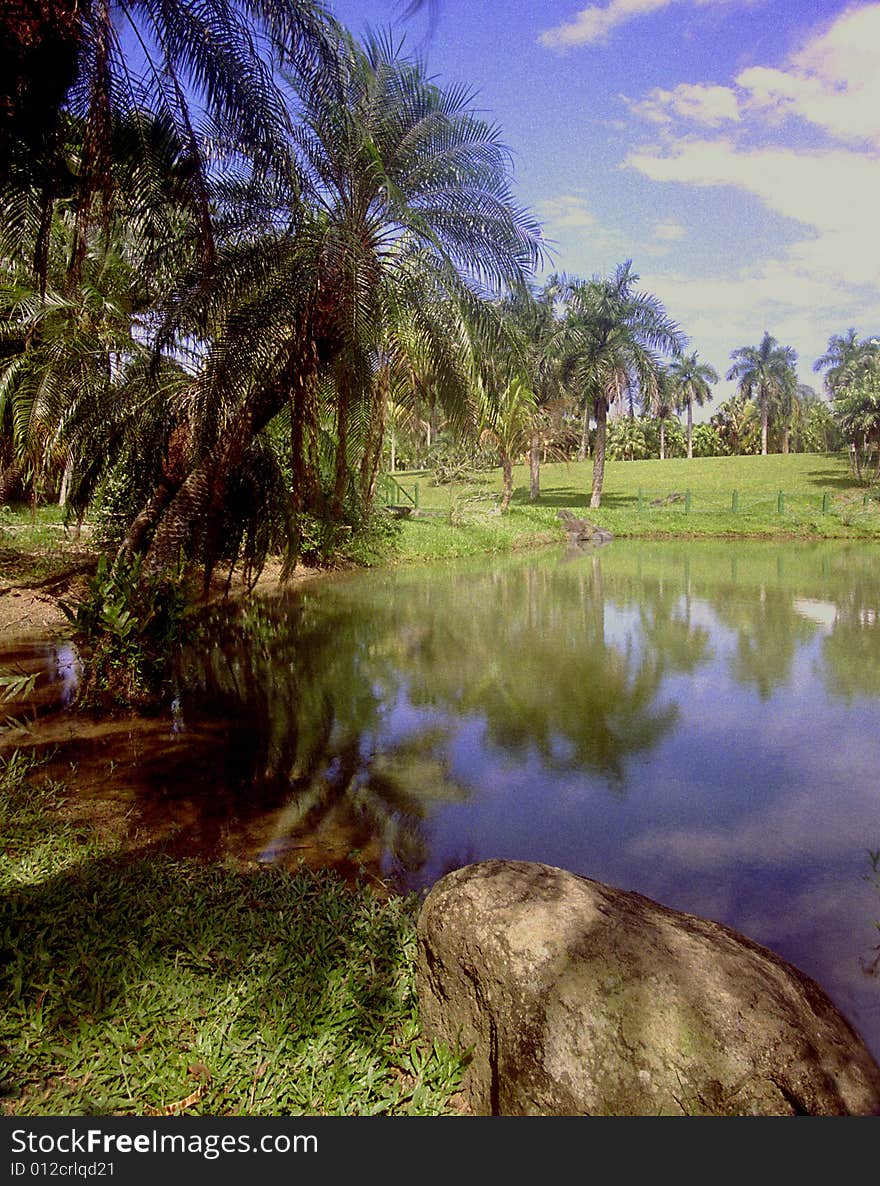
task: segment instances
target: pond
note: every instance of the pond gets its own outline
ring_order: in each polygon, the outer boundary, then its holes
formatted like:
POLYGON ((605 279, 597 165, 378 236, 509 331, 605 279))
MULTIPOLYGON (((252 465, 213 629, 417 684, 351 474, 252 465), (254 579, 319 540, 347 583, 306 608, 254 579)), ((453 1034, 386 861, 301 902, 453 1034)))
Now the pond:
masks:
MULTIPOLYGON (((121 803, 145 838, 161 835, 173 850, 356 869, 403 889, 422 889, 451 868, 488 857, 541 861, 647 895, 667 905, 720 921, 778 952, 818 980, 880 1057, 880 980, 876 965, 880 900, 870 854, 880 849, 880 551, 867 543, 616 542, 598 551, 550 552, 459 564, 351 575, 311 584, 290 596, 218 609, 193 636, 180 665, 178 698, 170 717, 74 723, 69 713, 48 713, 35 728, 84 797, 121 803)), ((54 666, 69 685, 69 659, 56 651, 54 666)))

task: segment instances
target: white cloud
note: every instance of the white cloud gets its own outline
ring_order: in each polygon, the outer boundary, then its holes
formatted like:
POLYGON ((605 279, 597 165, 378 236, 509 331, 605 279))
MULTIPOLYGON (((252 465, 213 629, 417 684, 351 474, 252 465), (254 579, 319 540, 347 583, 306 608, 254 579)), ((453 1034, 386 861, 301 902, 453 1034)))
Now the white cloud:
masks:
POLYGON ((587 204, 586 199, 578 195, 564 194, 543 200, 537 204, 536 211, 541 219, 555 230, 566 228, 589 229, 595 228, 597 223, 587 204))
POLYGON ((701 6, 730 2, 728 0, 611 0, 604 6, 593 4, 579 11, 572 19, 541 33, 538 39, 539 43, 550 49, 564 51, 575 46, 597 44, 605 41, 616 28, 639 17, 668 7, 674 4, 688 2, 701 6))
POLYGON ((629 109, 646 118, 661 132, 656 142, 631 150, 624 164, 652 180, 702 189, 735 189, 755 197, 770 214, 793 220, 788 233, 781 229, 779 247, 756 257, 746 254, 753 219, 743 224, 744 255, 719 262, 719 275, 703 279, 681 274, 662 277, 663 297, 695 339, 718 339, 718 326, 744 342, 767 327, 778 339, 794 345, 806 363, 819 355, 832 329, 851 324, 872 327, 880 321, 880 253, 876 250, 880 204, 880 3, 846 11, 801 47, 781 69, 753 66, 737 75, 733 88, 683 85, 668 91, 654 90, 629 109), (811 148, 794 148, 789 133, 793 118, 814 130, 811 148), (687 123, 701 131, 694 137, 681 133, 687 123), (816 147, 815 129, 825 138, 816 147))
POLYGON ((813 39, 791 58, 787 70, 756 66, 742 71, 735 81, 753 111, 771 119, 782 120, 792 117, 803 119, 843 142, 868 141, 880 146, 880 4, 845 11, 825 33, 813 39))
POLYGON ((677 118, 716 128, 727 122, 736 122, 740 120, 739 100, 735 91, 727 87, 713 85, 681 83, 672 90, 654 89, 641 101, 633 102, 623 97, 635 114, 657 124, 669 125, 677 118))
POLYGON ((657 257, 669 255, 675 246, 686 234, 685 229, 679 221, 673 218, 654 221, 646 248, 647 252, 652 256, 657 257))
POLYGON ((603 226, 593 213, 585 197, 577 193, 552 196, 535 203, 535 210, 545 229, 548 239, 560 248, 560 254, 569 261, 583 253, 588 254, 591 261, 589 272, 606 270, 625 257, 629 248, 625 237, 616 230, 603 226))
POLYGON ((685 233, 685 229, 676 219, 666 219, 655 223, 654 228, 654 235, 655 239, 668 243, 676 242, 684 237, 685 233))
POLYGON ((623 97, 634 114, 663 127, 686 122, 716 128, 728 122, 742 123, 744 115, 749 117, 749 127, 762 126, 765 132, 780 127, 791 118, 801 120, 845 144, 869 143, 880 147, 880 3, 844 11, 825 32, 815 36, 790 58, 784 69, 755 65, 740 72, 730 86, 705 83, 682 83, 670 90, 655 88, 637 102, 623 97))
POLYGON ((866 244, 876 239, 877 212, 880 207, 880 168, 872 156, 839 150, 823 152, 798 152, 788 149, 741 149, 726 139, 681 142, 671 151, 658 147, 635 150, 624 163, 656 181, 668 181, 701 187, 733 186, 756 196, 770 211, 801 223, 808 234, 780 257, 809 276, 841 281, 851 285, 880 286, 880 258, 874 250, 866 250, 866 244))

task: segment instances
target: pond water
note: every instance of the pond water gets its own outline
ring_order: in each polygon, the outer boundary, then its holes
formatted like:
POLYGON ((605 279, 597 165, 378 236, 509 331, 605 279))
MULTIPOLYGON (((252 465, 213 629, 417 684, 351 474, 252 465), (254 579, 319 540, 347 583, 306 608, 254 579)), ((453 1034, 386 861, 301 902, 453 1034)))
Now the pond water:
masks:
MULTIPOLYGON (((183 850, 357 868, 406 890, 425 887, 456 866, 491 857, 541 861, 647 895, 665 904, 725 923, 783 955, 819 981, 880 1058, 880 979, 876 967, 880 898, 869 854, 880 849, 880 548, 857 543, 615 542, 601 551, 545 554, 334 578, 283 598, 217 610, 194 636, 180 666, 178 699, 171 717, 74 724, 70 714, 49 713, 35 730, 72 772, 81 795, 127 802, 133 827, 183 850)), ((61 653, 54 664, 69 682, 69 657, 61 653)))

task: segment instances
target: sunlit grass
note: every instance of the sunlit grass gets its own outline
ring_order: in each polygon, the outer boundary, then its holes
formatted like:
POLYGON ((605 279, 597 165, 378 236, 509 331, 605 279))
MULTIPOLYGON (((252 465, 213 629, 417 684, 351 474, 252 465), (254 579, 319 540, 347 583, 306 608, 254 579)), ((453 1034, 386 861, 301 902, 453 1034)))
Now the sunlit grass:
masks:
POLYGON ((0 583, 4 582, 38 585, 64 574, 74 567, 81 566, 88 553, 87 536, 77 533, 76 526, 65 523, 63 510, 55 504, 37 507, 33 512, 28 506, 0 505, 0 583))
POLYGON ((2 1111, 8 1115, 151 1115, 164 1113, 206 1115, 293 1115, 444 1114, 459 1083, 463 1063, 449 1051, 422 1042, 414 987, 416 898, 381 898, 365 887, 349 887, 331 872, 287 872, 259 867, 249 871, 177 861, 153 852, 133 858, 66 822, 57 813, 63 797, 60 787, 41 785, 20 756, 0 766, 0 805, 3 841, 0 865, 0 975, 4 1004, 0 1029, 2 1111))
POLYGON ((621 537, 880 538, 880 507, 854 479, 845 455, 788 454, 784 455, 607 462, 601 508, 589 509, 593 461, 546 464, 541 468, 541 493, 536 503, 529 500, 527 466, 514 469, 514 498, 508 515, 498 516, 502 477, 499 470, 485 471, 466 481, 434 486, 428 474, 400 474, 397 479, 411 492, 418 485, 420 515, 404 520, 394 556, 404 560, 458 556, 529 546, 564 537, 557 513, 564 509, 586 518, 621 537))

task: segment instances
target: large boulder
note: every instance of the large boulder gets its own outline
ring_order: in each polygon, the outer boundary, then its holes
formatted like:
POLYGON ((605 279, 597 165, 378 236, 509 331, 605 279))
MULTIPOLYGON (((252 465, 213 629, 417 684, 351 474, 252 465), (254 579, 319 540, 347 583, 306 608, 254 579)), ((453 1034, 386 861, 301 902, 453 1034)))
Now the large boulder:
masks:
POLYGON ((852 1028, 814 981, 766 949, 719 924, 668 909, 644 897, 541 864, 492 860, 468 866, 443 877, 426 896, 418 921, 419 948, 417 978, 422 1023, 427 1037, 473 1049, 464 1085, 465 1106, 471 1113, 505 1115, 801 1114, 814 1115, 880 1114, 880 1068, 852 1028))

